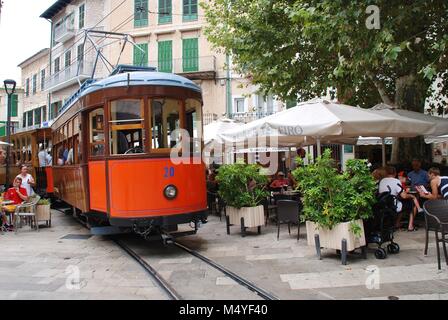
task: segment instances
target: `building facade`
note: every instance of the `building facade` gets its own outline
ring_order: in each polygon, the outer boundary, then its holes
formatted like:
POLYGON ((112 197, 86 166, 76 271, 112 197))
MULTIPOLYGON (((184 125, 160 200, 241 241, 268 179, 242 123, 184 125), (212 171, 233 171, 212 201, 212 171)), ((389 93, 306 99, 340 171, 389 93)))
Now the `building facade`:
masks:
MULTIPOLYGON (((90 29, 127 34, 131 35, 135 45, 128 45, 123 49, 121 40, 106 46, 100 41, 96 46, 102 46, 102 54, 109 62, 157 67, 158 71, 179 74, 194 81, 202 88, 204 101, 204 120, 206 124, 223 116, 249 121, 281 110, 286 106, 271 96, 265 97, 257 93, 257 87, 251 84, 248 79, 227 69, 226 65, 231 65, 231 59, 223 54, 213 50, 204 33, 206 18, 198 0, 84 0, 64 1, 58 0, 40 16, 51 21, 52 27, 52 40, 50 52, 51 72, 45 87, 50 96, 51 106, 49 112, 49 119, 54 118, 66 99, 77 90, 82 82, 92 76, 97 52, 89 41, 85 42, 85 30, 90 29)), ((94 77, 99 78, 107 76, 111 69, 100 61, 96 66, 94 77)))
POLYGON ((20 128, 27 129, 35 126, 39 126, 48 120, 48 95, 45 89, 45 84, 49 75, 49 47, 41 50, 18 65, 21 69, 22 83, 24 88, 23 99, 23 109, 21 113, 21 117, 20 128))
POLYGON ((109 11, 110 0, 85 0, 65 1, 58 0, 40 16, 51 22, 51 39, 49 56, 48 61, 50 74, 45 83, 45 89, 49 95, 49 100, 50 106, 48 115, 50 120, 55 118, 66 100, 81 87, 80 86, 85 80, 93 77, 98 78, 103 78, 109 73, 100 62, 97 66, 95 74, 93 74, 96 54, 92 43, 86 41, 85 30, 90 29, 101 30, 105 29, 105 17, 109 11))
MULTIPOLYGON (((20 122, 22 117, 23 109, 23 101, 24 91, 21 87, 16 87, 15 92, 12 96, 11 115, 11 132, 14 133, 20 126, 20 122)), ((0 136, 6 136, 7 110, 8 104, 8 96, 1 82, 0 91, 0 136)))

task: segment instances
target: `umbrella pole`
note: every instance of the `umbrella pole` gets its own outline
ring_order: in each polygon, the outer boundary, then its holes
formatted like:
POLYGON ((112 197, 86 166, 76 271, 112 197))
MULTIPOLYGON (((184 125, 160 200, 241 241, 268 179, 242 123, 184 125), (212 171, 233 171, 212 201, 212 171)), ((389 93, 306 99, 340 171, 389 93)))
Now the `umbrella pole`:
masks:
POLYGON ((386 153, 385 142, 385 138, 381 138, 382 144, 382 165, 383 167, 386 166, 386 153))
POLYGON ((320 138, 317 138, 316 144, 317 146, 317 155, 318 157, 321 156, 321 142, 320 138))

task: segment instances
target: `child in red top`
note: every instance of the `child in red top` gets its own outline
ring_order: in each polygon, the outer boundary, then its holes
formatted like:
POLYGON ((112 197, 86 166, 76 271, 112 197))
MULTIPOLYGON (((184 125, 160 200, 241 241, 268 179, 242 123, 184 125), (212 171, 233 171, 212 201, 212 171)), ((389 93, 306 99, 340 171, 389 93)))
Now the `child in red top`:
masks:
MULTIPOLYGON (((9 200, 13 202, 13 206, 4 206, 2 212, 7 211, 12 214, 14 214, 13 213, 15 209, 15 205, 19 205, 20 204, 28 199, 28 197, 26 189, 21 187, 22 180, 20 177, 16 177, 13 183, 13 187, 8 189, 5 193, 4 196, 4 200, 9 200)), ((3 212, 2 216, 3 224, 8 228, 12 227, 7 225, 6 215, 3 212)))

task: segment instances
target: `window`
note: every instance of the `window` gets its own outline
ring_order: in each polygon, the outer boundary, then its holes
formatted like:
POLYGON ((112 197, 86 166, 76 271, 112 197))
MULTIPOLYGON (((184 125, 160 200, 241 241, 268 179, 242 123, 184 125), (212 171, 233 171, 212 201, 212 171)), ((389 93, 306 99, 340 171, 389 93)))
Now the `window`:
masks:
POLYGON ((144 153, 143 121, 143 100, 129 100, 119 100, 111 102, 110 117, 110 154, 121 154, 144 153))
POLYGON ((170 40, 168 41, 162 41, 158 42, 158 69, 160 72, 164 72, 171 73, 172 71, 172 41, 170 40))
POLYGON ((42 106, 42 122, 48 121, 47 120, 46 106, 42 106))
POLYGON ((65 61, 64 65, 66 69, 70 66, 71 62, 71 52, 69 49, 65 54, 65 61))
POLYGON ((198 14, 197 16, 198 10, 198 5, 197 0, 183 0, 183 21, 193 21, 198 19, 198 14))
POLYGON ((36 125, 40 125, 41 123, 41 108, 38 108, 34 110, 34 124, 36 125))
POLYGON ((186 72, 191 72, 198 71, 198 38, 191 38, 189 39, 183 39, 183 71, 186 72))
POLYGON ((79 29, 82 29, 84 27, 85 21, 85 4, 82 4, 79 8, 79 29))
POLYGON ((79 65, 80 63, 79 69, 81 73, 83 72, 83 68, 84 54, 84 44, 79 44, 77 48, 77 61, 79 65))
POLYGON ((235 101, 235 108, 237 113, 244 113, 245 111, 244 102, 244 98, 237 98, 233 101, 235 101))
POLYGON ((60 70, 60 57, 57 57, 54 61, 54 73, 58 73, 60 70))
POLYGON ((33 113, 32 111, 28 111, 27 114, 27 122, 28 126, 32 126, 33 124, 33 113))
POLYGON ((155 99, 151 101, 151 149, 164 149, 177 147, 180 140, 180 136, 173 136, 173 131, 180 128, 180 119, 181 101, 170 99, 155 99))
POLYGON ((34 74, 32 80, 32 91, 33 95, 36 94, 37 90, 37 74, 34 74))
POLYGON ((45 84, 45 80, 46 74, 45 69, 43 70, 41 70, 41 91, 44 91, 45 84))
POLYGON ((136 44, 138 45, 134 46, 133 63, 136 66, 147 66, 148 62, 148 45, 147 43, 143 43, 141 44, 136 44))
POLYGON ((18 115, 18 96, 17 94, 13 94, 11 98, 11 117, 17 117, 18 115))
POLYGON ((171 23, 172 21, 172 0, 159 0, 159 8, 158 23, 161 24, 171 23))
POLYGON ((190 151, 193 155, 200 156, 201 152, 202 122, 202 106, 200 101, 192 99, 187 99, 185 104, 186 118, 186 130, 188 131, 190 139, 190 151))
POLYGON ((105 142, 104 127, 104 112, 103 108, 99 108, 90 112, 89 116, 90 136, 90 156, 100 156, 104 155, 104 146, 105 142))
POLYGON ((30 84, 30 80, 28 77, 26 80, 25 89, 25 93, 26 97, 29 97, 30 84))
POLYGON ((148 26, 148 0, 134 0, 134 27, 143 27, 148 26))
POLYGON ((27 112, 24 112, 22 122, 22 127, 25 128, 26 128, 27 124, 26 126, 27 114, 27 112))
POLYGON ((62 102, 60 101, 58 101, 51 104, 49 118, 50 120, 55 118, 57 116, 61 106, 62 106, 62 102))

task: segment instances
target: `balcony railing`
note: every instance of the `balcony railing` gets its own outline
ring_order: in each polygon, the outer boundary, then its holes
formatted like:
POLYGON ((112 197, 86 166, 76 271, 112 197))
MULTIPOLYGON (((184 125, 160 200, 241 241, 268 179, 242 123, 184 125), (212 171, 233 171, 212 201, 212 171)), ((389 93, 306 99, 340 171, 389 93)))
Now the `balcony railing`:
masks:
POLYGON ((54 74, 49 78, 45 84, 45 90, 59 90, 75 83, 79 80, 81 81, 90 78, 92 74, 93 70, 93 62, 89 61, 79 61, 81 62, 76 62, 62 70, 54 74))
POLYGON ((216 75, 216 56, 203 56, 201 57, 193 58, 165 60, 157 61, 149 61, 148 65, 156 67, 158 71, 178 74, 190 79, 195 80, 200 80, 215 79, 216 75))
POLYGON ((236 113, 232 113, 228 115, 228 118, 241 121, 245 123, 247 123, 255 120, 260 119, 273 114, 276 112, 274 111, 265 112, 267 111, 261 111, 260 112, 256 112, 236 113))
POLYGON ((56 42, 58 42, 62 43, 70 39, 75 36, 75 26, 74 13, 71 13, 65 17, 57 24, 56 25, 54 31, 54 38, 56 42))
POLYGON ((213 122, 218 120, 218 115, 214 113, 204 113, 203 116, 203 124, 206 125, 207 125, 213 122))

